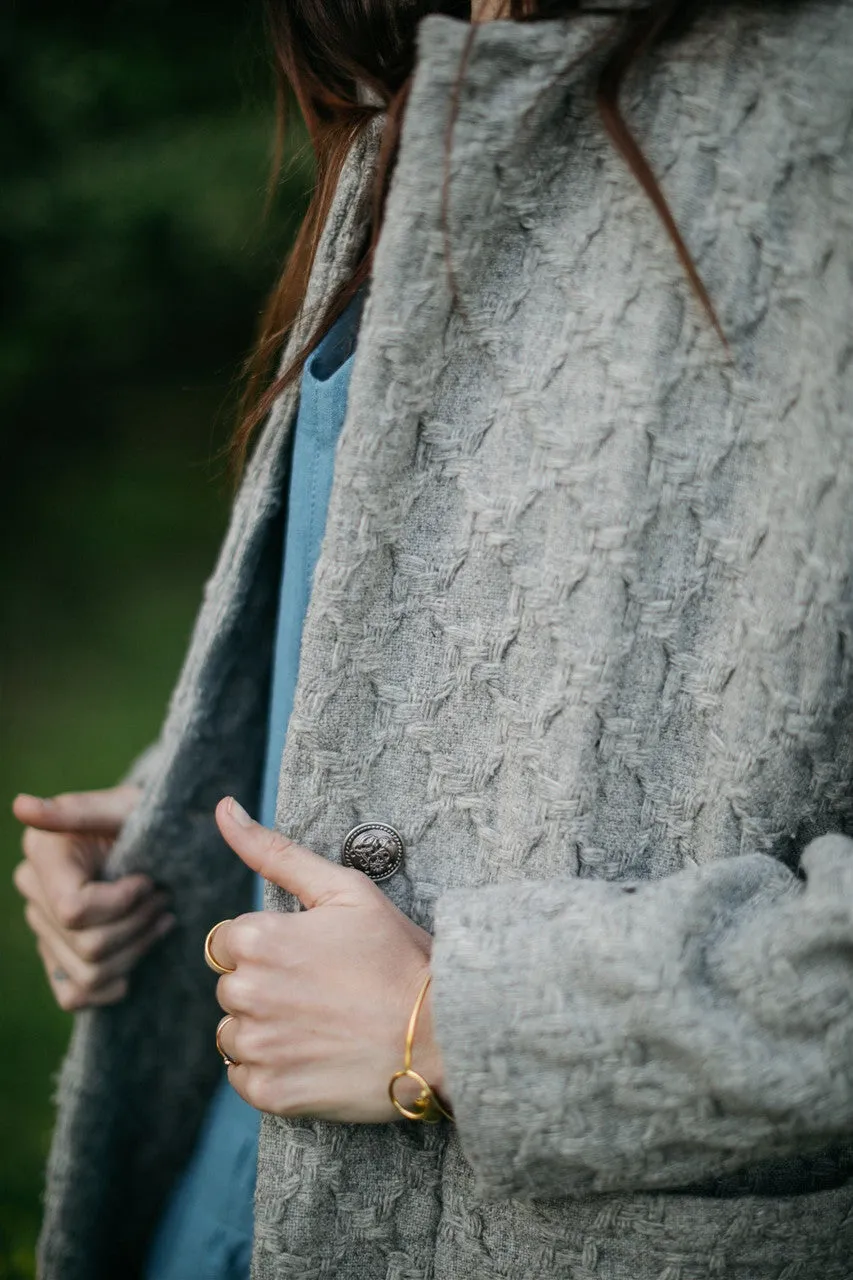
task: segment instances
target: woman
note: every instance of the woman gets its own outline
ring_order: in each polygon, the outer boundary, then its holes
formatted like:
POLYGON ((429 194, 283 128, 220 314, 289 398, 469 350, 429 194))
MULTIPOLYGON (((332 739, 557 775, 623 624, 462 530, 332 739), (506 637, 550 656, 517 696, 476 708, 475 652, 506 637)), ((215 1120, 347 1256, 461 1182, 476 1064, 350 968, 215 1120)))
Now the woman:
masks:
MULTIPOLYGON (((143 791, 82 799, 84 829, 121 830, 109 858, 110 884, 87 881, 85 906, 67 907, 63 939, 150 882, 168 888, 178 924, 135 971, 129 998, 81 1013, 63 1073, 41 1255, 48 1280, 135 1276, 145 1264, 171 1189, 192 1161, 224 1056, 231 1088, 262 1113, 251 1273, 256 1277, 703 1277, 848 1277, 853 1235, 853 847, 850 840, 853 489, 851 311, 853 5, 846 0, 796 4, 512 9, 512 20, 472 26, 454 12, 421 18, 423 8, 286 5, 276 12, 278 47, 320 151, 318 197, 268 318, 264 357, 289 327, 283 370, 247 425, 272 408, 255 446, 159 743, 133 776, 143 791), (278 779, 274 828, 255 822, 278 661, 281 524, 299 369, 333 323, 367 290, 278 779), (437 1124, 399 1120, 388 1094, 407 1047, 437 1124), (266 912, 250 912, 253 873, 267 880, 266 912), (632 132, 621 127, 615 94, 630 67, 624 102, 632 132)), ((63 802, 46 812, 18 802, 23 820, 69 831, 63 802)), ((116 1000, 125 977, 109 971, 95 991, 116 1000)))

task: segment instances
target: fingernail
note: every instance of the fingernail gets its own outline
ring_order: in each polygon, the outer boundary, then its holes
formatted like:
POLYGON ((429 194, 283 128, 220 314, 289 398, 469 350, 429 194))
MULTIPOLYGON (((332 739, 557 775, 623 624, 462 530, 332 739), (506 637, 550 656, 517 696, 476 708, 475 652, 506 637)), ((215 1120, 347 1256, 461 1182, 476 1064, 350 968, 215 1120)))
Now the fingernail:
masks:
POLYGON ((228 810, 229 814, 238 825, 245 827, 249 827, 253 825, 253 821, 249 815, 234 797, 228 797, 228 810))
POLYGON ((51 802, 47 799, 30 793, 19 793, 16 798, 17 800, 31 801, 43 805, 49 804, 51 802))
POLYGON ((156 936, 161 937, 169 933, 176 923, 176 916, 172 914, 166 914, 158 920, 155 930, 156 936))

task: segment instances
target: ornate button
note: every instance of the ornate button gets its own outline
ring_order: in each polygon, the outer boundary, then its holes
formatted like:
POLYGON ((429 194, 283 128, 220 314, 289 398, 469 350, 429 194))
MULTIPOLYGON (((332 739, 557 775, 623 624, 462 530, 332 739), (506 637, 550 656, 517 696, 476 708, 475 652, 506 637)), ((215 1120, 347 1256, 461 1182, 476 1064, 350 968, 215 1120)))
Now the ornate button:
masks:
POLYGON ((352 829, 345 838, 342 850, 342 860, 344 864, 362 872, 374 881, 382 881, 393 875, 399 868, 403 860, 404 845, 400 834, 392 827, 384 823, 366 822, 352 829))

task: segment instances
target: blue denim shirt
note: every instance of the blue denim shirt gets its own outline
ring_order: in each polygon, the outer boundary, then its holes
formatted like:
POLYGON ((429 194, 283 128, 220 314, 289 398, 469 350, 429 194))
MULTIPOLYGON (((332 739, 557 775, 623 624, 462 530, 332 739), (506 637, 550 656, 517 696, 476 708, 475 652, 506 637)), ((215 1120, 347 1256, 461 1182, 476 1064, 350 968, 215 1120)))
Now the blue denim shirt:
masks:
MULTIPOLYGON (((280 765, 297 677, 302 628, 309 601, 313 574, 322 541, 332 480, 335 448, 343 424, 359 319, 364 295, 359 293, 308 359, 302 376, 288 491, 283 566, 275 644, 267 748, 258 819, 273 827, 280 765)), ((224 1078, 213 1099, 191 1160, 173 1193, 155 1235, 146 1270, 146 1280, 248 1280, 253 1232, 253 1201, 260 1114, 243 1101, 224 1078)), ((256 906, 262 910, 263 883, 258 877, 256 906)))

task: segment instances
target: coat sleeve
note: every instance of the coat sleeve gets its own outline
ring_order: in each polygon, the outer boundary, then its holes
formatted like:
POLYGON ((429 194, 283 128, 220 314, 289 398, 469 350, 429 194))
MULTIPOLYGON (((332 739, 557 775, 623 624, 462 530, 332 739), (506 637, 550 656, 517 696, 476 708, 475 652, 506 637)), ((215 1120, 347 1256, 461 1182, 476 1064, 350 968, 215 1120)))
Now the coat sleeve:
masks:
POLYGON ((516 883, 447 892, 437 903, 433 969, 434 1020, 462 1148, 474 1168, 481 1194, 490 1198, 580 1196, 601 1192, 684 1188, 756 1163, 815 1151, 853 1136, 853 839, 829 834, 806 846, 799 877, 767 855, 750 855, 649 882, 625 884, 579 879, 516 883))

